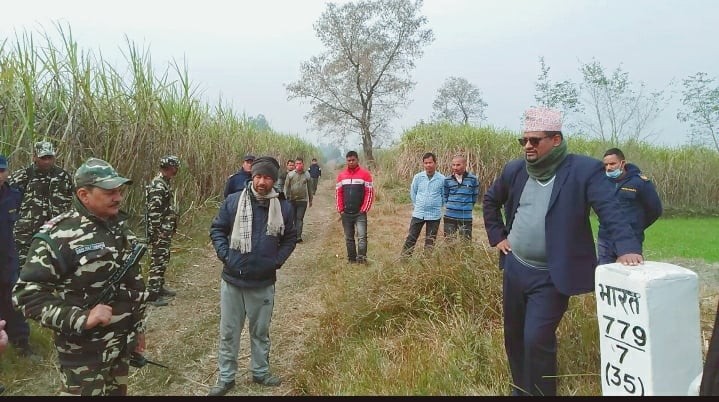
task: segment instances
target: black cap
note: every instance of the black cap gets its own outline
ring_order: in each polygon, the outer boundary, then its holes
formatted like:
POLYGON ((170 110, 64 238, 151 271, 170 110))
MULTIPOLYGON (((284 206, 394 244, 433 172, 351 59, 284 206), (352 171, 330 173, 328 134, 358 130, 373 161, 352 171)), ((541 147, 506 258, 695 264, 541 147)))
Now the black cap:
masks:
POLYGON ((249 161, 251 162, 255 160, 256 159, 254 155, 250 154, 246 154, 243 159, 243 161, 249 161))

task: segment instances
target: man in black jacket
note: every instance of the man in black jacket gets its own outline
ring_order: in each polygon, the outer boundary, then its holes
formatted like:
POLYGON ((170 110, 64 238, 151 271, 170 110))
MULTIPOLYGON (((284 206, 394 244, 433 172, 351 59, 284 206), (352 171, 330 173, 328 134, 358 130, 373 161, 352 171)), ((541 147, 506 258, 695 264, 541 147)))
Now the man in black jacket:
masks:
POLYGON ((268 386, 278 386, 281 382, 280 378, 269 373, 269 354, 270 344, 269 331, 274 302, 276 273, 290 256, 296 246, 296 230, 294 226, 294 214, 290 205, 272 188, 278 176, 279 164, 273 157, 259 157, 252 164, 252 180, 242 192, 231 194, 225 199, 211 225, 210 236, 217 255, 223 265, 220 292, 220 335, 218 357, 219 374, 217 382, 209 391, 209 396, 222 396, 235 386, 240 338, 246 316, 249 322, 249 333, 251 340, 251 362, 249 370, 255 383, 268 386))

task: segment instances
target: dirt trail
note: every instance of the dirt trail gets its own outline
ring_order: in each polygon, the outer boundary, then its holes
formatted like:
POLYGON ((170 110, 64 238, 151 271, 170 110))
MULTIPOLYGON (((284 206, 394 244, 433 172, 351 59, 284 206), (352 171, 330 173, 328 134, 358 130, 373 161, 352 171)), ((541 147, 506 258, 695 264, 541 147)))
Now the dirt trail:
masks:
MULTIPOLYGON (((186 260, 192 267, 180 271, 167 283, 179 292, 167 307, 148 307, 147 328, 148 356, 154 360, 173 366, 171 370, 148 366, 139 370, 131 370, 129 394, 134 395, 205 395, 217 379, 217 347, 219 312, 219 291, 221 266, 208 239, 206 246, 189 251, 186 260)), ((236 385, 227 395, 252 395, 263 396, 294 395, 295 386, 292 375, 299 370, 301 352, 311 328, 317 325, 317 317, 323 310, 318 296, 321 279, 313 266, 330 231, 325 229, 330 225, 339 225, 334 207, 334 181, 330 178, 322 178, 312 207, 308 209, 304 220, 303 239, 278 274, 274 309, 270 333, 271 341, 270 363, 272 371, 283 379, 283 384, 278 387, 265 387, 251 383, 249 370, 249 338, 246 324, 242 334, 236 385)))

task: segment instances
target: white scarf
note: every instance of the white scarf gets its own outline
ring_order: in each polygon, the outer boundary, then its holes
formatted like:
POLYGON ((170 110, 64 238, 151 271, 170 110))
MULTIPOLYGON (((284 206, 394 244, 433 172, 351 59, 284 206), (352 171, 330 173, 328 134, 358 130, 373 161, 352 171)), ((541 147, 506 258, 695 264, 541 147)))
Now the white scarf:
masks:
MULTIPOLYGON (((239 253, 247 253, 251 251, 252 247, 251 236, 252 238, 252 223, 253 215, 250 197, 247 186, 240 195, 230 241, 230 248, 241 251, 239 253)), ((267 234, 273 236, 278 236, 284 234, 284 224, 281 210, 281 206, 278 198, 279 194, 273 189, 265 196, 258 194, 255 190, 252 184, 249 187, 257 200, 269 199, 269 210, 267 228, 267 234)))

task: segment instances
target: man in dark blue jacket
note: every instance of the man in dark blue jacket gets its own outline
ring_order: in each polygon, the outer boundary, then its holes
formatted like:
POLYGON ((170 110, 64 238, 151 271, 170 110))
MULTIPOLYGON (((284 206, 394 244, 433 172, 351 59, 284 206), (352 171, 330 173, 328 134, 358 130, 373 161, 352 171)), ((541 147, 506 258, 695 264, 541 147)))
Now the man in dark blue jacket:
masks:
MULTIPOLYGON (((660 217, 663 211, 662 204, 655 187, 648 177, 642 174, 637 166, 626 162, 623 152, 617 148, 611 148, 604 153, 603 161, 607 177, 614 188, 614 194, 619 202, 623 217, 630 225, 640 243, 644 241, 644 231, 660 217)), ((598 264, 607 264, 615 262, 617 258, 617 254, 611 240, 610 235, 606 227, 600 224, 598 231, 597 247, 598 251, 598 264)))
POLYGON ((217 383, 209 391, 210 396, 224 396, 235 384, 240 338, 246 316, 249 322, 251 353, 250 371, 254 382, 268 386, 278 386, 281 382, 280 377, 270 374, 269 361, 270 342, 269 331, 274 302, 276 273, 290 256, 296 246, 296 230, 294 226, 294 214, 289 203, 272 188, 278 176, 279 163, 272 157, 259 157, 252 164, 252 180, 243 191, 232 194, 225 199, 211 225, 210 236, 217 255, 223 264, 220 295, 220 334, 218 358, 219 373, 217 383))
POLYGON ((319 179, 321 176, 321 169, 316 158, 311 159, 311 164, 308 170, 311 178, 312 190, 313 196, 316 192, 317 188, 319 179))
POLYGON ((252 154, 244 155, 242 167, 240 170, 229 177, 226 183, 224 191, 224 198, 227 198, 231 194, 244 190, 246 184, 251 178, 251 166, 255 158, 252 154))
POLYGON ((9 174, 6 156, 0 155, 0 317, 6 321, 6 330, 10 343, 16 347, 21 355, 34 357, 28 343, 30 328, 22 313, 14 309, 12 302, 12 290, 19 277, 19 260, 13 236, 14 223, 18 220, 22 196, 19 190, 9 186, 7 181, 9 174))
POLYGON ((489 243, 500 251, 500 266, 503 270, 503 301, 505 346, 513 381, 512 395, 556 395, 557 355, 556 330, 568 306, 569 296, 594 291, 594 272, 597 265, 596 251, 589 219, 590 206, 597 214, 600 222, 608 228, 619 255, 617 261, 627 265, 642 264, 641 246, 621 214, 618 203, 605 176, 602 162, 589 157, 567 153, 567 147, 561 131, 561 115, 559 111, 545 108, 531 108, 525 113, 524 134, 519 140, 526 157, 508 162, 502 172, 485 194, 483 201, 484 221, 489 243))

